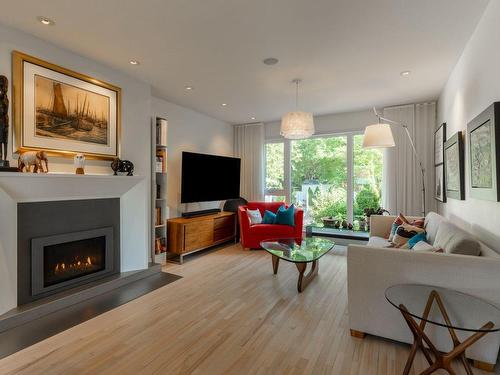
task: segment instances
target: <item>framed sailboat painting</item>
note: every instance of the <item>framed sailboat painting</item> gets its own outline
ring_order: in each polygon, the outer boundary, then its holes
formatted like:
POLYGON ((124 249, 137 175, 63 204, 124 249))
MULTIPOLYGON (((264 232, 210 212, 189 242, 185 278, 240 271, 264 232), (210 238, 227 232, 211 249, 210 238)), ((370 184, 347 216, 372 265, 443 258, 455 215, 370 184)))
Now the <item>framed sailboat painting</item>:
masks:
POLYGON ((52 155, 73 157, 77 153, 84 153, 87 158, 104 159, 112 159, 120 155, 121 89, 115 86, 22 53, 13 51, 14 119, 16 153, 27 150, 43 150, 52 155))

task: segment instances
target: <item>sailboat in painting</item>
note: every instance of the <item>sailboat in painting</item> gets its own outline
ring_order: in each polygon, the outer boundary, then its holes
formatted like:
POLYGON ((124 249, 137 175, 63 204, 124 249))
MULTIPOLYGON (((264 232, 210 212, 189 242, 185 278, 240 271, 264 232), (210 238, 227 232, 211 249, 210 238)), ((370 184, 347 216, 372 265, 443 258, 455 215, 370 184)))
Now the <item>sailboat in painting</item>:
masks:
POLYGON ((40 76, 35 76, 36 93, 36 136, 66 139, 102 144, 106 144, 108 140, 109 106, 109 98, 105 96, 40 76))

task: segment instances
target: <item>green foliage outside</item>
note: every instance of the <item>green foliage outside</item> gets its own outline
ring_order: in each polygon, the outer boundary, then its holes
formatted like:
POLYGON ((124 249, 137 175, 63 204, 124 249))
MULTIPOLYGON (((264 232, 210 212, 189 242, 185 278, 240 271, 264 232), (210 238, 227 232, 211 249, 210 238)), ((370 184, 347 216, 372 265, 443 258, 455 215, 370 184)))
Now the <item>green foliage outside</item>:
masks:
POLYGON ((266 146, 266 189, 284 189, 284 143, 267 143, 266 146))
POLYGON ((359 193, 357 193, 354 203, 354 216, 360 217, 364 215, 364 208, 370 208, 377 209, 380 205, 380 200, 379 193, 370 185, 365 185, 359 193))
POLYGON ((331 187, 328 191, 324 193, 319 195, 313 199, 313 203, 311 207, 311 215, 315 222, 320 223, 323 217, 345 218, 347 215, 346 190, 342 188, 331 187))
MULTIPOLYGON (((347 136, 343 136, 314 138, 291 142, 291 173, 292 199, 296 205, 309 205, 308 215, 315 223, 321 223, 321 217, 332 217, 343 219, 347 217, 347 136), (297 193, 302 191, 302 185, 319 185, 323 187, 315 189, 308 188, 308 202, 297 201, 297 193)), ((354 135, 353 140, 353 200, 354 218, 363 217, 363 208, 376 208, 380 206, 382 176, 382 154, 380 150, 362 149, 362 135, 354 135)), ((266 145, 266 189, 284 189, 284 154, 283 143, 271 143, 266 145)))

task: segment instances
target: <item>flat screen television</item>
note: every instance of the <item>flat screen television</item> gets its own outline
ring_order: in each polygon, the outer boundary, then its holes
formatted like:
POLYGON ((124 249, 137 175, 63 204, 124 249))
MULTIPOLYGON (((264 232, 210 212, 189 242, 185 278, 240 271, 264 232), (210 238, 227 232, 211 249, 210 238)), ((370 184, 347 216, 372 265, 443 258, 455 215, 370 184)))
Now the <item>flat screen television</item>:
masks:
POLYGON ((188 152, 182 152, 182 159, 181 198, 181 203, 188 203, 224 200, 238 198, 240 195, 240 176, 241 160, 237 158, 212 155, 188 152))

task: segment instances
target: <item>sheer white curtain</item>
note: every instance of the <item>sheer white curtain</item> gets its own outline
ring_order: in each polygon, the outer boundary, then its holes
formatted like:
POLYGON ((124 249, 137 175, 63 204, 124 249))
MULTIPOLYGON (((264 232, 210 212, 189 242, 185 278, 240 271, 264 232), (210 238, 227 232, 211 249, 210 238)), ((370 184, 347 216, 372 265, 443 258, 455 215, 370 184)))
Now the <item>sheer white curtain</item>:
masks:
MULTIPOLYGON (((384 158, 384 173, 383 206, 393 214, 403 213, 409 215, 420 215, 422 206, 421 188, 422 184, 421 172, 404 129, 399 126, 391 125, 396 147, 385 149, 384 158)), ((436 123, 436 103, 429 103, 415 104, 384 108, 383 113, 384 117, 406 124, 415 144, 416 149, 425 169, 426 204, 426 212, 436 210, 434 195, 433 136, 436 123)))
POLYGON ((250 201, 264 201, 264 123, 258 123, 256 124, 250 124, 236 125, 234 128, 234 151, 235 157, 241 158, 241 184, 240 189, 242 197, 250 201))

